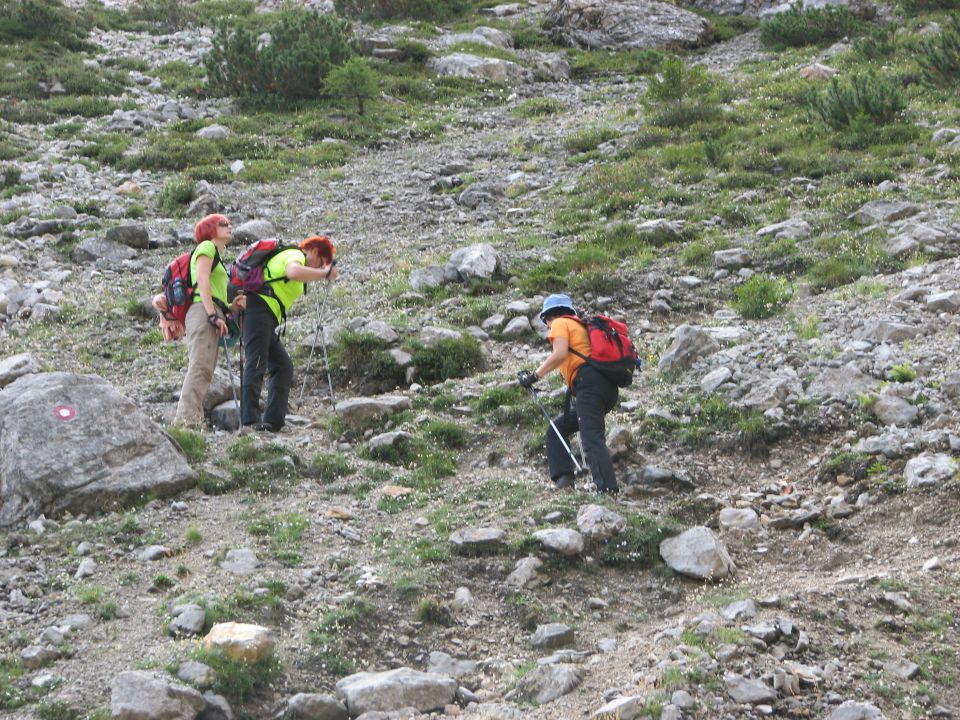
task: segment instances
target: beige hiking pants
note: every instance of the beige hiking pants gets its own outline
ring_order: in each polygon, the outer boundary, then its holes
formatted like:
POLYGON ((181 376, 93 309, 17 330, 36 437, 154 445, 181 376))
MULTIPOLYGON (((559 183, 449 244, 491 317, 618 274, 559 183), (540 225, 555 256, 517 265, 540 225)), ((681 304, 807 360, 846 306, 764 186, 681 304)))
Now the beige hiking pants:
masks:
MULTIPOLYGON (((205 423, 203 402, 212 380, 217 361, 220 338, 215 328, 208 323, 206 312, 201 302, 195 301, 188 310, 185 320, 185 339, 188 355, 188 368, 182 387, 175 417, 174 424, 184 426, 203 427, 205 423)), ((223 317, 222 311, 217 307, 217 314, 223 317)))

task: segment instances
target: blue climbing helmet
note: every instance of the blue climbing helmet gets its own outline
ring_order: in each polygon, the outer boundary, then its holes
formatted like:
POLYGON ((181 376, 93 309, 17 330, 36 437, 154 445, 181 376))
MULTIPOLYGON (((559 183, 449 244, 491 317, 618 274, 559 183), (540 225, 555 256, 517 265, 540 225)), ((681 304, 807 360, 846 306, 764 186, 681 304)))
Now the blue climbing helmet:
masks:
POLYGON ((564 294, 550 294, 544 301, 542 310, 538 317, 543 320, 544 315, 550 311, 559 308, 569 309, 571 315, 575 314, 575 310, 572 301, 568 295, 564 294))

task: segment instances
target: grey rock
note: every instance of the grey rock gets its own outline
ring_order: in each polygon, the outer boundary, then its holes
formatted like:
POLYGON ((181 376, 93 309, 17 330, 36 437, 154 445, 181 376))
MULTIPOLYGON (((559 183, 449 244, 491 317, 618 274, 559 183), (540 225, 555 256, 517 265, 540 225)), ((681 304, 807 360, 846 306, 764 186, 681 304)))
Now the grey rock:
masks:
POLYGON ((720 367, 710 372, 701 379, 700 384, 701 390, 706 393, 711 393, 728 381, 732 378, 732 371, 726 367, 720 367))
POLYGON ((413 438, 411 434, 404 431, 391 431, 373 436, 368 442, 368 448, 374 456, 379 451, 389 448, 399 448, 412 442, 413 438))
POLYGON ((0 391, 0 528, 43 514, 53 518, 65 512, 95 512, 131 502, 147 495, 166 497, 196 485, 196 476, 177 446, 152 420, 101 378, 63 373, 42 373, 23 376, 0 391))
POLYGON ((179 667, 177 671, 177 678, 193 687, 200 689, 205 689, 211 687, 216 678, 216 673, 210 666, 196 661, 184 661, 179 667))
POLYGON ((233 243, 247 245, 260 240, 277 237, 275 226, 270 221, 263 219, 254 219, 242 223, 233 229, 233 243))
POLYGON ((720 614, 726 621, 734 621, 743 618, 751 618, 755 617, 757 612, 755 603, 751 600, 747 599, 733 602, 721 609, 720 614))
POLYGON ((377 398, 361 397, 342 400, 336 404, 336 411, 346 427, 355 429, 363 426, 368 419, 382 419, 411 407, 410 399, 400 396, 382 396, 377 398))
POLYGON ((559 664, 552 664, 539 666, 521 679, 515 690, 515 697, 522 701, 531 701, 542 705, 550 702, 572 691, 582 683, 586 675, 586 669, 581 665, 559 664))
POLYGON ((910 681, 917 677, 920 671, 920 667, 916 664, 908 660, 903 659, 899 660, 889 661, 883 664, 883 669, 887 672, 902 680, 910 681))
POLYGON ((107 242, 115 243, 136 249, 148 249, 150 245, 149 240, 149 232, 145 226, 138 224, 125 224, 110 228, 106 233, 105 238, 107 242))
POLYGON ((528 318, 524 317, 515 317, 508 322, 507 326, 503 329, 502 334, 504 338, 515 338, 522 337, 532 332, 533 328, 528 318))
POLYGON ((112 268, 119 266, 125 261, 136 257, 136 252, 128 247, 102 238, 85 238, 73 251, 71 256, 74 261, 80 263, 94 263, 112 268))
POLYGON ((80 563, 74 577, 79 580, 91 577, 95 574, 97 565, 96 561, 92 558, 85 558, 80 563))
POLYGON ((743 530, 751 530, 758 529, 760 525, 757 513, 752 508, 723 508, 719 514, 719 524, 721 528, 726 529, 736 528, 743 530))
POLYGON ((728 270, 742 268, 748 266, 752 263, 752 259, 748 251, 742 247, 733 248, 715 251, 713 255, 715 267, 728 270))
POLYGON ((0 359, 0 390, 22 376, 34 373, 39 373, 41 369, 39 362, 29 353, 21 353, 0 359))
POLYGON ((415 269, 409 275, 408 280, 412 289, 416 292, 420 292, 443 286, 447 282, 445 277, 444 268, 438 265, 432 265, 415 269))
POLYGON ((658 368, 665 373, 684 369, 690 366, 694 360, 711 354, 720 349, 719 344, 702 328, 698 326, 680 325, 674 332, 674 341, 658 363, 658 368))
POLYGON ((927 310, 935 312, 945 312, 954 313, 960 310, 960 291, 945 292, 932 294, 927 297, 925 305, 927 310))
POLYGON ((208 690, 203 693, 203 698, 205 705, 204 709, 197 715, 197 720, 234 720, 234 714, 230 705, 226 698, 208 690))
POLYGON ((539 583, 541 579, 538 571, 543 566, 543 562, 534 556, 528 556, 517 561, 515 568, 506 579, 505 582, 508 586, 518 589, 529 587, 539 583))
POLYGON ((58 649, 47 646, 30 645, 22 650, 19 655, 21 661, 25 668, 30 669, 35 669, 43 667, 55 661, 61 657, 61 653, 58 649))
POLYGON ((854 333, 854 338, 875 343, 899 343, 917 337, 919 329, 913 326, 883 320, 870 322, 854 333))
POLYGON ((757 704, 774 702, 777 698, 776 692, 760 680, 749 679, 735 673, 729 673, 724 678, 727 692, 735 702, 743 704, 757 704))
POLYGON ((425 346, 432 348, 437 346, 441 341, 456 340, 462 339, 462 334, 458 331, 447 328, 433 326, 429 326, 421 329, 419 336, 419 342, 425 346))
POLYGON ((298 693, 289 699, 287 705, 287 716, 296 720, 346 720, 349 716, 346 706, 335 697, 331 695, 314 693, 298 693))
POLYGON ((121 673, 113 679, 111 687, 111 713, 113 720, 194 720, 206 705, 201 693, 192 688, 171 682, 168 678, 142 671, 130 671, 121 673))
POLYGON ((872 411, 883 424, 889 426, 905 427, 913 424, 917 421, 919 414, 918 408, 902 398, 892 395, 884 394, 872 405, 872 411))
POLYGON ((544 29, 571 45, 584 49, 609 49, 614 50, 692 47, 703 45, 710 31, 710 24, 697 15, 672 5, 651 0, 560 0, 552 5, 543 22, 544 29))
POLYGON ((190 604, 180 607, 179 611, 171 622, 169 627, 172 634, 178 636, 192 636, 199 635, 204 629, 206 618, 203 608, 195 604, 190 604))
POLYGON ((500 258, 493 246, 487 243, 481 243, 459 249, 450 255, 449 262, 463 278, 468 279, 476 278, 483 279, 489 279, 494 275, 500 266, 500 258))
POLYGON ((578 532, 564 527, 535 531, 532 536, 539 541, 546 549, 564 556, 573 556, 581 554, 584 548, 584 537, 578 532))
POLYGON ((256 572, 257 568, 260 566, 260 562, 253 550, 246 548, 229 550, 220 564, 221 569, 231 574, 238 575, 250 575, 256 572))
POLYGON ((578 510, 577 519, 578 530, 586 537, 595 540, 604 540, 614 537, 624 530, 626 526, 626 519, 618 513, 599 505, 584 505, 578 510))
POLYGON ((660 554, 668 566, 676 572, 699 579, 720 579, 736 571, 736 567, 723 545, 710 529, 702 526, 688 529, 679 535, 662 541, 660 545, 660 554))
POLYGON ((427 670, 431 673, 444 675, 457 678, 474 674, 478 668, 478 663, 475 661, 458 659, 446 653, 438 651, 434 651, 429 654, 427 665, 427 670))
POLYGON ((547 624, 538 626, 530 640, 531 646, 537 649, 551 649, 563 647, 573 644, 574 640, 574 633, 573 629, 566 625, 561 623, 549 623, 547 624))
POLYGON ((643 696, 620 696, 612 700, 596 710, 590 716, 596 720, 607 720, 614 717, 618 720, 636 720, 646 715, 646 698, 643 696))
POLYGON ((853 701, 846 701, 834 710, 829 717, 829 720, 884 720, 884 714, 875 706, 868 703, 861 703, 853 701))
POLYGON ((812 230, 811 226, 805 220, 798 218, 792 218, 781 222, 766 226, 757 231, 757 237, 763 237, 772 236, 773 239, 791 239, 796 240, 808 238, 811 234, 812 230))
POLYGON ((195 135, 200 138, 208 140, 220 140, 228 138, 232 133, 228 127, 218 124, 211 124, 196 131, 195 135))
POLYGON ((809 384, 806 391, 809 396, 823 398, 853 398, 862 393, 869 392, 876 389, 878 381, 863 373, 852 361, 840 368, 830 368, 825 370, 809 384))
POLYGON ((427 63, 427 69, 438 75, 471 78, 507 84, 522 84, 532 79, 532 73, 517 63, 507 60, 486 57, 465 53, 457 52, 443 57, 431 58, 427 63))
POLYGON ((499 528, 488 527, 484 528, 469 528, 456 531, 450 535, 449 540, 454 547, 463 551, 489 550, 500 546, 506 536, 506 532, 499 528))
POLYGON ((876 200, 866 203, 858 210, 850 215, 848 219, 862 225, 871 225, 879 223, 889 223, 909 217, 920 211, 920 206, 914 203, 903 201, 876 200))
POLYGON ((904 469, 904 476, 908 489, 941 485, 956 475, 957 467, 951 456, 940 453, 924 453, 908 460, 904 469))
POLYGON ((387 712, 410 706, 423 713, 441 709, 453 700, 457 689, 457 682, 447 676, 421 672, 405 667, 384 672, 358 673, 342 679, 336 683, 336 693, 345 703, 351 716, 355 717, 365 712, 376 711, 387 712))

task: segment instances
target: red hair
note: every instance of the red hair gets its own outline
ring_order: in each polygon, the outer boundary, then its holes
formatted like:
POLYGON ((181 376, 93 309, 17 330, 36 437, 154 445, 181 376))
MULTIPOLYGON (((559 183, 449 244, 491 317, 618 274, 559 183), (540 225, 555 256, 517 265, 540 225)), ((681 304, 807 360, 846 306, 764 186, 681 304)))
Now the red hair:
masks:
POLYGON ((300 242, 298 247, 305 253, 311 249, 316 249, 319 253, 325 264, 329 264, 333 260, 335 248, 332 242, 327 236, 311 236, 300 242))
POLYGON ((196 223, 194 230, 195 243, 198 243, 215 238, 217 234, 217 227, 221 222, 230 223, 229 218, 221 214, 210 214, 196 223))

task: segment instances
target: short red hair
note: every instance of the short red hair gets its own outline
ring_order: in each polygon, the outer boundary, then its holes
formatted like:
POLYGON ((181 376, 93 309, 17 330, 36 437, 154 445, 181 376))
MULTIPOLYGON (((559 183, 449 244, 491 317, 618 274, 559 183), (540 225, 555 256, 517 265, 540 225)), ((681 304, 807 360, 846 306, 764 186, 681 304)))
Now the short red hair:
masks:
POLYGON ((206 240, 211 240, 216 237, 218 225, 222 222, 230 223, 229 218, 221 214, 210 214, 196 223, 194 230, 194 237, 197 244, 206 240))
POLYGON ((311 249, 315 249, 319 251, 320 257, 328 264, 333 260, 335 248, 331 240, 325 236, 311 236, 300 242, 299 247, 304 253, 311 249))

